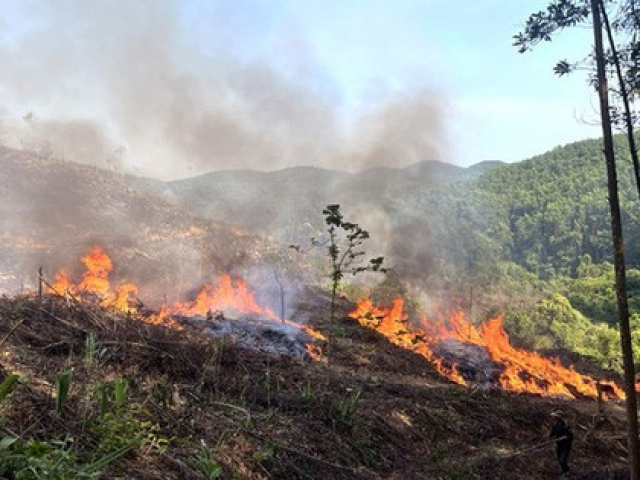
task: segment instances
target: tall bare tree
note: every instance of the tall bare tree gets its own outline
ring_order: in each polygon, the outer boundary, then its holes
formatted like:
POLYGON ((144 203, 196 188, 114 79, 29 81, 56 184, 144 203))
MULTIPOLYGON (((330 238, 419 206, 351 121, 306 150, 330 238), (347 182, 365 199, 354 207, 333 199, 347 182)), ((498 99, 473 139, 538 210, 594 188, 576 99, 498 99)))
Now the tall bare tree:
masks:
MULTIPOLYGON (((603 45, 603 55, 607 76, 611 76, 614 82, 609 84, 610 104, 612 115, 612 123, 626 133, 634 174, 637 192, 640 200, 640 163, 634 129, 638 119, 634 104, 640 95, 640 7, 637 0, 598 0, 601 14, 601 23, 604 27, 607 35, 607 45, 603 45)), ((523 32, 516 35, 514 43, 522 53, 541 41, 550 41, 555 33, 583 23, 589 19, 591 9, 590 0, 553 0, 546 10, 532 15, 528 19, 523 32)), ((566 60, 559 61, 553 70, 560 76, 567 74, 578 68, 593 67, 592 83, 597 84, 595 60, 595 55, 589 55, 585 59, 570 63, 566 60)))
MULTIPOLYGON (((619 328, 623 358, 628 428, 628 451, 630 479, 640 480, 640 471, 637 405, 637 396, 635 388, 635 372, 629 316, 624 249, 624 242, 612 128, 611 107, 609 100, 608 72, 606 67, 613 65, 619 88, 618 94, 622 100, 630 150, 633 158, 637 184, 640 198, 640 177, 633 128, 628 79, 634 80, 635 63, 640 55, 640 50, 634 41, 629 50, 630 54, 625 58, 628 76, 623 73, 621 56, 614 42, 613 29, 607 14, 606 5, 614 2, 602 0, 554 0, 545 11, 530 15, 523 32, 515 36, 515 43, 522 53, 541 41, 549 41, 554 33, 565 28, 572 27, 592 17, 594 38, 595 84, 598 91, 603 139, 603 151, 606 163, 609 204, 610 209, 615 275, 615 290, 617 299, 619 328), (605 51, 603 39, 603 18, 609 43, 608 56, 605 51)), ((568 62, 562 60, 554 70, 561 75, 569 72, 571 68, 568 62)), ((635 0, 625 0, 618 3, 629 8, 632 13, 636 12, 635 0)), ((639 25, 637 17, 632 24, 619 23, 619 28, 638 29, 639 25)))
POLYGON ((597 72, 597 83, 602 124, 604 151, 607 169, 608 189, 614 254, 615 286, 618 308, 618 319, 623 357, 625 390, 626 396, 626 409, 628 425, 628 452, 630 475, 632 480, 640 480, 640 467, 638 445, 637 397, 635 387, 635 368, 629 319, 629 310, 626 283, 626 277, 623 234, 618 189, 618 185, 609 101, 609 95, 603 44, 601 14, 604 10, 602 0, 591 0, 597 72))

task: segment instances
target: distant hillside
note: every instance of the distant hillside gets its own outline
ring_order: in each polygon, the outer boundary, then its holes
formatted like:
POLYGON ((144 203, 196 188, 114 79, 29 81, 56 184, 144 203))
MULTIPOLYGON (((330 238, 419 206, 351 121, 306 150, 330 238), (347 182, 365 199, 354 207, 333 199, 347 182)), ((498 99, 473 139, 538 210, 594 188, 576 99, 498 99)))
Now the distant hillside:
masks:
POLYGON ((272 235, 288 241, 287 235, 292 233, 286 224, 292 220, 320 224, 314 219, 327 203, 343 203, 348 210, 357 210, 357 206, 366 203, 381 205, 388 203, 410 191, 474 178, 485 168, 467 169, 440 162, 424 162, 402 168, 381 167, 369 169, 358 173, 349 173, 310 167, 298 167, 272 172, 238 171, 215 172, 193 178, 171 182, 164 185, 155 185, 156 191, 159 186, 163 194, 172 197, 178 204, 189 208, 194 214, 219 221, 232 222, 258 233, 272 235))
POLYGON ((192 288, 202 275, 242 266, 244 259, 258 253, 262 247, 258 240, 236 228, 199 219, 155 194, 135 187, 120 176, 100 169, 41 158, 32 153, 0 148, 0 191, 2 195, 0 206, 0 290, 15 292, 22 284, 33 285, 37 268, 44 265, 48 279, 61 267, 82 269, 78 258, 85 254, 90 246, 98 244, 104 247, 117 265, 113 275, 121 279, 136 280, 141 284, 159 287, 153 293, 156 298, 163 293, 171 293, 178 284, 185 290, 192 288))
POLYGON ((378 243, 374 248, 392 257, 393 264, 402 271, 417 270, 416 275, 424 276, 424 268, 434 269, 434 265, 455 260, 450 254, 450 249, 442 250, 441 245, 452 246, 445 231, 450 230, 443 223, 449 215, 450 197, 462 194, 458 185, 469 183, 483 173, 499 167, 501 162, 486 162, 470 168, 464 168, 441 162, 424 162, 402 168, 374 168, 358 173, 348 173, 309 167, 298 167, 272 172, 238 171, 217 172, 164 184, 144 182, 139 184, 144 188, 149 188, 196 215, 216 221, 235 224, 257 234, 274 238, 284 243, 304 243, 324 231, 323 207, 331 203, 340 203, 347 218, 367 228, 378 243))
MULTIPOLYGON (((27 153, 5 149, 0 152, 0 185, 6 193, 0 212, 4 250, 28 264, 28 272, 41 263, 50 264, 51 257, 69 256, 92 242, 105 242, 129 247, 126 265, 138 256, 131 253, 143 244, 151 257, 176 262, 183 279, 190 274, 237 267, 248 252, 258 252, 260 243, 250 234, 288 244, 305 244, 325 231, 322 209, 329 203, 340 203, 345 217, 371 232, 370 252, 387 256, 388 263, 401 275, 414 281, 432 279, 443 289, 459 290, 462 284, 489 285, 498 278, 497 262, 514 262, 545 280, 556 274, 575 275, 582 263, 607 261, 610 257, 610 230, 604 166, 598 139, 569 144, 520 163, 485 162, 466 168, 439 162, 425 162, 401 168, 373 168, 356 174, 309 167, 296 167, 273 172, 241 171, 218 172, 171 182, 123 176, 93 168, 41 159, 27 153)), ((628 262, 631 267, 640 267, 640 210, 623 137, 617 141, 628 262)))
MULTIPOLYGON (((611 233, 606 172, 600 140, 587 140, 564 146, 522 162, 487 171, 474 182, 474 188, 492 203, 496 216, 491 227, 499 236, 498 240, 505 250, 503 255, 544 278, 556 273, 574 274, 581 260, 587 254, 594 263, 611 260, 611 233)), ((640 267, 640 202, 632 171, 628 148, 624 137, 617 135, 615 142, 628 266, 640 267)))
MULTIPOLYGON (((610 231, 605 172, 599 140, 588 140, 567 145, 519 163, 484 162, 465 169, 441 162, 425 162, 402 168, 374 168, 357 174, 302 167, 272 172, 237 171, 212 173, 198 177, 162 184, 145 185, 196 215, 213 220, 235 224, 250 231, 289 243, 302 242, 324 230, 321 208, 330 203, 341 203, 346 216, 370 231, 392 263, 403 273, 414 277, 441 276, 451 268, 474 275, 483 270, 489 274, 498 260, 513 261, 545 279, 556 273, 573 274, 586 253, 596 263, 610 259, 610 231)), ((640 222, 637 195, 633 182, 624 138, 616 137, 621 189, 630 266, 640 266, 640 222)))

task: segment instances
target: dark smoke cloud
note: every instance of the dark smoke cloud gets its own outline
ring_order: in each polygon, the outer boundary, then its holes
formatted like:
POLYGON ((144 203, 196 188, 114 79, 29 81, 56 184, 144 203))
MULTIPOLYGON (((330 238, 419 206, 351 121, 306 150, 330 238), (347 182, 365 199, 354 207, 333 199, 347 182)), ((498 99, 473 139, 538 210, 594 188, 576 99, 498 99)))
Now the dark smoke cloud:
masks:
POLYGON ((165 0, 112 1, 108 0, 24 1, 5 21, 5 33, 0 40, 0 103, 2 140, 9 145, 36 150, 45 155, 159 177, 187 176, 212 170, 245 168, 271 170, 294 165, 314 165, 345 170, 377 165, 396 165, 445 157, 445 104, 431 87, 421 88, 392 100, 374 103, 368 113, 348 122, 341 118, 339 87, 314 59, 312 48, 293 24, 278 42, 280 58, 273 62, 259 55, 239 54, 238 33, 226 27, 229 13, 222 2, 207 10, 207 25, 218 45, 203 45, 189 35, 189 25, 184 25, 182 2, 165 0))

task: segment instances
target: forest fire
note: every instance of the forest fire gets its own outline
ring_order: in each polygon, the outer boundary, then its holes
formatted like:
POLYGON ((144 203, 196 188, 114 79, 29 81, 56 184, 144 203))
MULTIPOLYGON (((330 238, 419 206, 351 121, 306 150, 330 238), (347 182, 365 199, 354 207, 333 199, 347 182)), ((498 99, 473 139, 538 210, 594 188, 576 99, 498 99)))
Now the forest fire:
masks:
MULTIPOLYGON (((267 335, 277 331, 279 336, 286 339, 288 345, 298 342, 304 342, 306 353, 310 358, 318 359, 321 355, 320 350, 313 341, 323 341, 324 337, 310 327, 279 317, 269 307, 261 307, 255 299, 247 284, 238 278, 235 282, 227 275, 221 276, 213 283, 204 285, 193 301, 181 302, 163 306, 156 312, 147 311, 142 315, 143 303, 137 298, 138 288, 133 283, 124 283, 113 289, 109 281, 109 275, 113 269, 112 261, 100 246, 95 246, 81 260, 86 269, 80 282, 74 284, 68 271, 63 269, 55 274, 55 280, 49 288, 52 292, 61 295, 70 295, 78 300, 96 303, 107 308, 114 308, 133 315, 145 322, 159 324, 178 329, 185 328, 177 320, 185 317, 199 319, 201 323, 216 320, 217 324, 213 325, 211 329, 212 333, 239 335, 246 341, 250 335, 267 335), (249 317, 231 327, 225 315, 237 317, 249 317), (227 322, 225 328, 221 328, 222 322, 227 322), (242 329, 251 331, 249 336, 242 329)), ((247 341, 251 344, 257 344, 252 340, 247 341)))
POLYGON ((113 268, 112 262, 108 255, 99 246, 95 246, 81 260, 86 269, 82 276, 82 280, 77 284, 73 283, 68 272, 63 269, 56 273, 54 282, 51 288, 55 293, 85 297, 89 297, 106 307, 114 307, 124 311, 134 311, 133 304, 137 294, 137 287, 130 283, 121 284, 114 291, 110 288, 109 275, 113 268))
POLYGON ((218 279, 217 285, 208 284, 202 287, 194 301, 190 302, 179 302, 170 307, 170 311, 174 314, 186 316, 197 315, 207 315, 215 311, 222 311, 235 314, 253 314, 265 316, 273 320, 278 320, 277 316, 271 309, 260 307, 257 303, 247 284, 241 280, 236 280, 235 287, 229 276, 225 275, 218 279))
MULTIPOLYGON (((564 367, 557 361, 512 346, 499 318, 494 318, 479 326, 472 325, 460 311, 443 322, 432 322, 423 317, 419 322, 409 322, 404 310, 403 300, 398 298, 389 309, 375 306, 369 298, 360 302, 350 316, 366 327, 376 330, 394 344, 416 352, 428 359, 443 376, 461 385, 484 383, 498 385, 509 391, 562 396, 573 398, 583 396, 596 398, 598 394, 598 383, 595 379, 564 367)), ((81 260, 86 270, 75 284, 67 270, 59 270, 50 288, 53 292, 126 312, 146 322, 181 329, 188 323, 204 326, 214 335, 229 335, 250 346, 272 352, 299 355, 301 348, 305 356, 318 360, 322 355, 317 343, 326 339, 310 327, 279 317, 272 309, 259 305, 247 284, 241 280, 225 275, 202 287, 194 299, 163 306, 157 311, 149 311, 138 298, 138 288, 133 283, 123 283, 113 288, 108 278, 113 269, 113 262, 100 246, 95 246, 81 260), (273 342, 281 345, 274 349, 273 342)), ((611 389, 614 396, 624 399, 624 392, 613 383, 611 389)))
MULTIPOLYGON (((432 362, 440 373, 453 381, 462 385, 469 384, 460 365, 442 355, 447 341, 454 341, 483 348, 498 367, 497 381, 502 388, 509 391, 531 393, 549 396, 563 396, 573 398, 580 396, 596 398, 598 394, 598 383, 595 379, 577 372, 572 368, 565 368, 558 361, 545 358, 536 353, 518 349, 512 346, 499 318, 495 318, 478 327, 470 323, 461 312, 454 314, 446 322, 434 323, 423 317, 419 326, 412 326, 403 310, 403 300, 399 298, 394 301, 391 309, 374 306, 370 299, 362 300, 350 315, 362 325, 380 332, 394 344, 419 353, 432 362)), ((617 385, 611 384, 613 392, 618 398, 624 398, 624 393, 617 385)))

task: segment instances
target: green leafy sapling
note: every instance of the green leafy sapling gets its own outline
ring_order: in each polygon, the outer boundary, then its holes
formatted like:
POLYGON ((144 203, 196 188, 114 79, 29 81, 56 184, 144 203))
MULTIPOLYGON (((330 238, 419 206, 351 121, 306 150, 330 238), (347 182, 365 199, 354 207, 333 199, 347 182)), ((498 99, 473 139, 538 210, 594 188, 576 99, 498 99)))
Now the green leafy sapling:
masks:
POLYGON ((327 248, 331 263, 331 311, 330 316, 332 324, 335 319, 335 307, 338 290, 345 273, 349 272, 355 275, 359 273, 369 271, 386 273, 386 269, 382 267, 384 257, 376 257, 363 264, 363 258, 367 253, 360 247, 369 237, 369 233, 357 224, 345 221, 338 204, 330 204, 323 211, 328 229, 329 238, 327 248))

